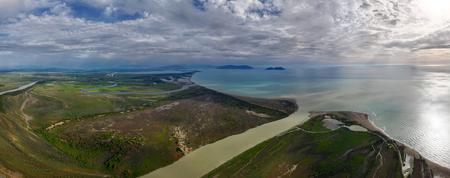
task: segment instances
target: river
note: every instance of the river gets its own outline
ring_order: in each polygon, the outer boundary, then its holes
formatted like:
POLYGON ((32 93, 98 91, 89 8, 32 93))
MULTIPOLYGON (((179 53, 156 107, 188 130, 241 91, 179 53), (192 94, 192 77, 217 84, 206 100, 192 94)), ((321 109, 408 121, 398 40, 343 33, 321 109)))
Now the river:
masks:
POLYGON ((11 93, 13 93, 19 91, 25 90, 33 86, 39 82, 40 81, 36 81, 31 83, 30 83, 19 87, 15 89, 4 91, 0 92, 0 96, 5 95, 11 93))
POLYGON ((243 152, 252 147, 287 130, 307 120, 308 113, 301 110, 284 119, 266 124, 247 131, 241 134, 231 136, 200 148, 188 154, 169 166, 162 168, 141 177, 150 178, 184 178, 199 177, 204 175, 210 171, 243 152))
POLYGON ((445 166, 450 167, 450 114, 450 73, 425 71, 412 66, 292 66, 287 71, 266 71, 262 69, 248 70, 219 70, 215 69, 205 70, 194 75, 193 81, 200 85, 220 91, 233 94, 261 97, 286 97, 296 99, 300 107, 299 111, 285 119, 251 129, 246 132, 205 146, 187 155, 173 164, 150 173, 143 177, 198 177, 203 175, 235 156, 249 148, 298 124, 305 121, 307 111, 318 111, 343 110, 369 113, 373 122, 393 138, 409 145, 431 160, 445 166))

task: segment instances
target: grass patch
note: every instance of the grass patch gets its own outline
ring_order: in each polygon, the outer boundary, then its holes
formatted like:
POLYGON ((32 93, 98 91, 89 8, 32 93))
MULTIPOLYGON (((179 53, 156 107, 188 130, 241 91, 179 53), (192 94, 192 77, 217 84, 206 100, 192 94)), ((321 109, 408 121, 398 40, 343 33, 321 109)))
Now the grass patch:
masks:
MULTIPOLYGON (((376 157, 372 148, 372 143, 376 147, 384 142, 376 136, 369 133, 359 132, 353 132, 344 128, 326 133, 314 134, 304 132, 300 130, 289 133, 282 136, 272 138, 248 150, 236 157, 204 176, 205 177, 275 177, 285 175, 292 167, 296 168, 289 173, 290 177, 367 177, 376 166, 376 157)), ((306 130, 321 131, 326 130, 322 126, 322 121, 313 119, 300 126, 306 130)), ((398 175, 399 170, 394 167, 390 167, 383 170, 393 173, 387 175, 398 175)), ((391 162, 399 161, 396 159, 391 159, 391 162)), ((395 150, 389 150, 393 155, 395 150)))
POLYGON ((323 126, 323 122, 321 121, 315 121, 313 122, 307 122, 300 126, 302 128, 309 131, 316 132, 331 131, 323 126))

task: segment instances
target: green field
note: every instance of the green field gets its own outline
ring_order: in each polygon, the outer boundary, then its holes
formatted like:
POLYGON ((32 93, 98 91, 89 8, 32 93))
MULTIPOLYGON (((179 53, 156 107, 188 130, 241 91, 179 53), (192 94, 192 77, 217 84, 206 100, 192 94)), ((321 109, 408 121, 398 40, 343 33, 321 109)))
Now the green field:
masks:
POLYGON ((124 74, 112 75, 105 73, 41 73, 15 74, 7 73, 2 81, 2 87, 10 86, 13 88, 36 81, 41 81, 30 89, 0 96, 0 176, 3 168, 16 172, 27 177, 101 177, 105 175, 117 177, 135 177, 172 163, 191 151, 205 145, 235 134, 241 133, 250 128, 285 117, 296 110, 296 104, 284 100, 242 99, 217 92, 195 85, 189 80, 193 73, 171 74, 124 74), (268 116, 267 118, 249 114, 248 110, 268 116), (260 105, 256 103, 270 103, 270 106, 260 105), (21 76, 21 80, 13 78, 21 76))
POLYGON ((33 78, 34 77, 30 74, 18 73, 1 73, 0 71, 0 91, 4 91, 16 88, 19 86, 25 85, 26 84, 32 82, 33 78))
POLYGON ((366 132, 355 132, 345 128, 341 128, 332 131, 322 126, 321 118, 313 118, 297 128, 291 130, 280 136, 275 137, 256 146, 227 162, 204 177, 284 177, 399 177, 403 177, 401 167, 401 163, 397 149, 392 145, 396 143, 389 141, 385 142, 382 138, 372 133, 366 132))

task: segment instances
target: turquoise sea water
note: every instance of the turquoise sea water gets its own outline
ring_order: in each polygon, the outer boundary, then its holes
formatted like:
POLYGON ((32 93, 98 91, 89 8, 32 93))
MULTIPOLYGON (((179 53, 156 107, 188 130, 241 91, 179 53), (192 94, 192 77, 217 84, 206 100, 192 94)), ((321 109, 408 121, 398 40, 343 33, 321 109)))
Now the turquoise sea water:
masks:
POLYGON ((266 71, 261 69, 249 70, 228 70, 208 69, 194 75, 193 80, 198 84, 227 93, 250 96, 267 97, 282 97, 295 98, 303 111, 320 110, 347 110, 370 113, 371 120, 388 134, 394 138, 413 147, 426 157, 445 166, 450 167, 450 74, 425 71, 413 66, 311 66, 307 67, 291 66, 285 71, 266 71))

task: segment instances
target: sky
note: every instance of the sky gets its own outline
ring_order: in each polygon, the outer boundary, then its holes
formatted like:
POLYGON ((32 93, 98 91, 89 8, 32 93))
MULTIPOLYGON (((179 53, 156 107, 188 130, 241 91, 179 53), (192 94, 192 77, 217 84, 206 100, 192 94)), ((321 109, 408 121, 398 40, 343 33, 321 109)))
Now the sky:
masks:
POLYGON ((364 63, 413 64, 433 64, 450 63, 450 0, 248 0, 60 0, 0 0, 0 67, 31 66, 139 65, 147 65, 189 63, 235 63, 264 64, 322 63, 341 64, 364 63))

